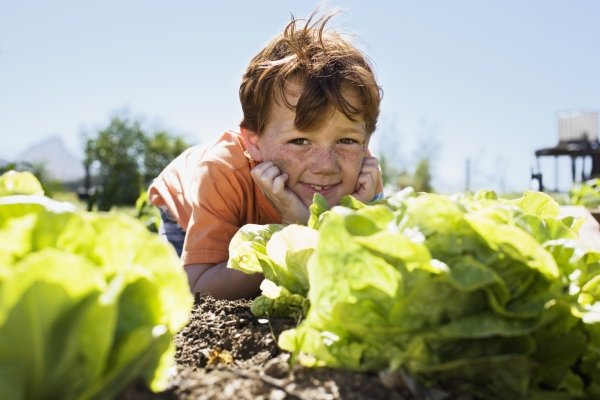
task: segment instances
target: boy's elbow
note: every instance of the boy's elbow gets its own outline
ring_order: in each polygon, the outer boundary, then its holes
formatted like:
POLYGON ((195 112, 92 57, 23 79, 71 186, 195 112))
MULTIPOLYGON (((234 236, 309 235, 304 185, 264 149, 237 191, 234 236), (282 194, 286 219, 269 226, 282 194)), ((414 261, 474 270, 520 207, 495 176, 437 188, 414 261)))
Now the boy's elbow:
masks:
POLYGON ((259 294, 260 290, 260 284, 264 278, 262 274, 254 274, 250 275, 234 270, 227 268, 227 261, 216 264, 191 264, 184 267, 186 271, 191 292, 195 294, 206 295, 210 295, 216 299, 226 299, 231 300, 247 298, 252 298, 259 294))
POLYGON ((211 268, 218 264, 191 264, 183 266, 187 276, 190 289, 192 293, 201 293, 199 286, 202 280, 203 275, 211 268))

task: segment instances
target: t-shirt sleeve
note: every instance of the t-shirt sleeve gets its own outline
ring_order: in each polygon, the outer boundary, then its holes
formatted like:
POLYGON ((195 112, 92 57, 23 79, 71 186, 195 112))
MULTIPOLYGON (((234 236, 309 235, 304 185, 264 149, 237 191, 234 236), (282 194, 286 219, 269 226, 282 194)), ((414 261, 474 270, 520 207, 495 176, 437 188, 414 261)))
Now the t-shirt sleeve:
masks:
POLYGON ((186 235, 182 256, 183 265, 202 263, 219 263, 227 260, 229 243, 241 225, 244 195, 248 191, 230 168, 218 163, 205 163, 200 165, 196 179, 197 191, 193 203, 191 216, 186 235))

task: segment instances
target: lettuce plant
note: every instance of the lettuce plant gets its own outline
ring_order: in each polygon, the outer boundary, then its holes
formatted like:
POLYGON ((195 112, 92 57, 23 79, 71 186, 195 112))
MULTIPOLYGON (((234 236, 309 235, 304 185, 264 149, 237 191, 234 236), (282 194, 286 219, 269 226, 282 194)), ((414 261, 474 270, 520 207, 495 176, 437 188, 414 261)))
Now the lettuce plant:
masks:
MULTIPOLYGON (((427 385, 446 387, 481 398, 530 399, 600 398, 600 253, 586 246, 576 232, 582 221, 559 217, 559 205, 544 193, 528 192, 514 200, 499 199, 493 191, 483 191, 473 196, 418 193, 403 191, 376 203, 364 204, 349 196, 331 210, 322 206, 322 199, 316 199, 306 232, 317 236, 311 253, 298 268, 306 274, 308 285, 306 295, 309 306, 304 319, 296 328, 282 333, 279 346, 292 353, 293 360, 307 366, 324 366, 361 371, 405 370, 427 385)), ((268 256, 272 269, 282 265, 268 256)))
POLYGON ((21 172, 10 170, 0 175, 0 196, 15 195, 43 195, 44 191, 41 184, 34 174, 28 171, 23 171, 21 172))
POLYGON ((594 209, 600 207, 600 178, 594 178, 575 185, 569 191, 570 200, 572 204, 585 206, 590 209, 594 209))
POLYGON ((163 389, 168 382, 169 370, 174 362, 173 335, 187 323, 193 302, 184 273, 173 250, 157 236, 149 232, 141 222, 125 215, 77 212, 67 203, 59 203, 42 196, 0 196, 0 399, 89 399, 114 398, 133 379, 144 379, 154 391, 163 389))
POLYGON ((292 224, 287 226, 276 224, 261 225, 255 224, 247 224, 238 230, 230 243, 229 249, 230 255, 228 262, 228 268, 236 269, 246 273, 262 273, 266 277, 261 286, 262 294, 252 302, 252 312, 257 316, 287 316, 298 317, 304 315, 308 307, 306 296, 309 287, 306 266, 307 261, 314 251, 318 237, 317 231, 304 226, 292 224))

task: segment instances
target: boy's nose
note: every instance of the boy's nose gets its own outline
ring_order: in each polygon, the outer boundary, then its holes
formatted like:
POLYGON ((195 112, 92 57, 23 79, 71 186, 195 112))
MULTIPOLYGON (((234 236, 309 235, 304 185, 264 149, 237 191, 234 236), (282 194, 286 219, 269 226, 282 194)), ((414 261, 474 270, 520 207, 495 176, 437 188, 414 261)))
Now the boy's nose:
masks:
POLYGON ((330 173, 338 171, 338 163, 336 151, 333 147, 323 147, 315 150, 312 158, 313 172, 320 173, 330 173))

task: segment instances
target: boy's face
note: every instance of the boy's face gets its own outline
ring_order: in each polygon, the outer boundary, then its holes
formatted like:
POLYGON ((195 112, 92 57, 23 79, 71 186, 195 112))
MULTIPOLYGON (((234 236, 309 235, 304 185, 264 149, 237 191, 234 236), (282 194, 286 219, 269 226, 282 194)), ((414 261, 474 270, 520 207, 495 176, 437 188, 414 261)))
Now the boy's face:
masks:
MULTIPOLYGON (((316 130, 308 132, 300 131, 294 126, 295 112, 284 105, 273 102, 269 119, 261 135, 255 137, 252 156, 257 162, 271 161, 279 168, 280 172, 288 174, 287 187, 299 196, 306 206, 311 206, 315 192, 321 193, 327 200, 330 205, 338 204, 340 199, 345 195, 354 193, 364 157, 368 146, 368 137, 365 124, 360 118, 352 122, 342 113, 336 110, 316 130)), ((291 91, 288 100, 294 105, 297 101, 297 94, 291 91)))

